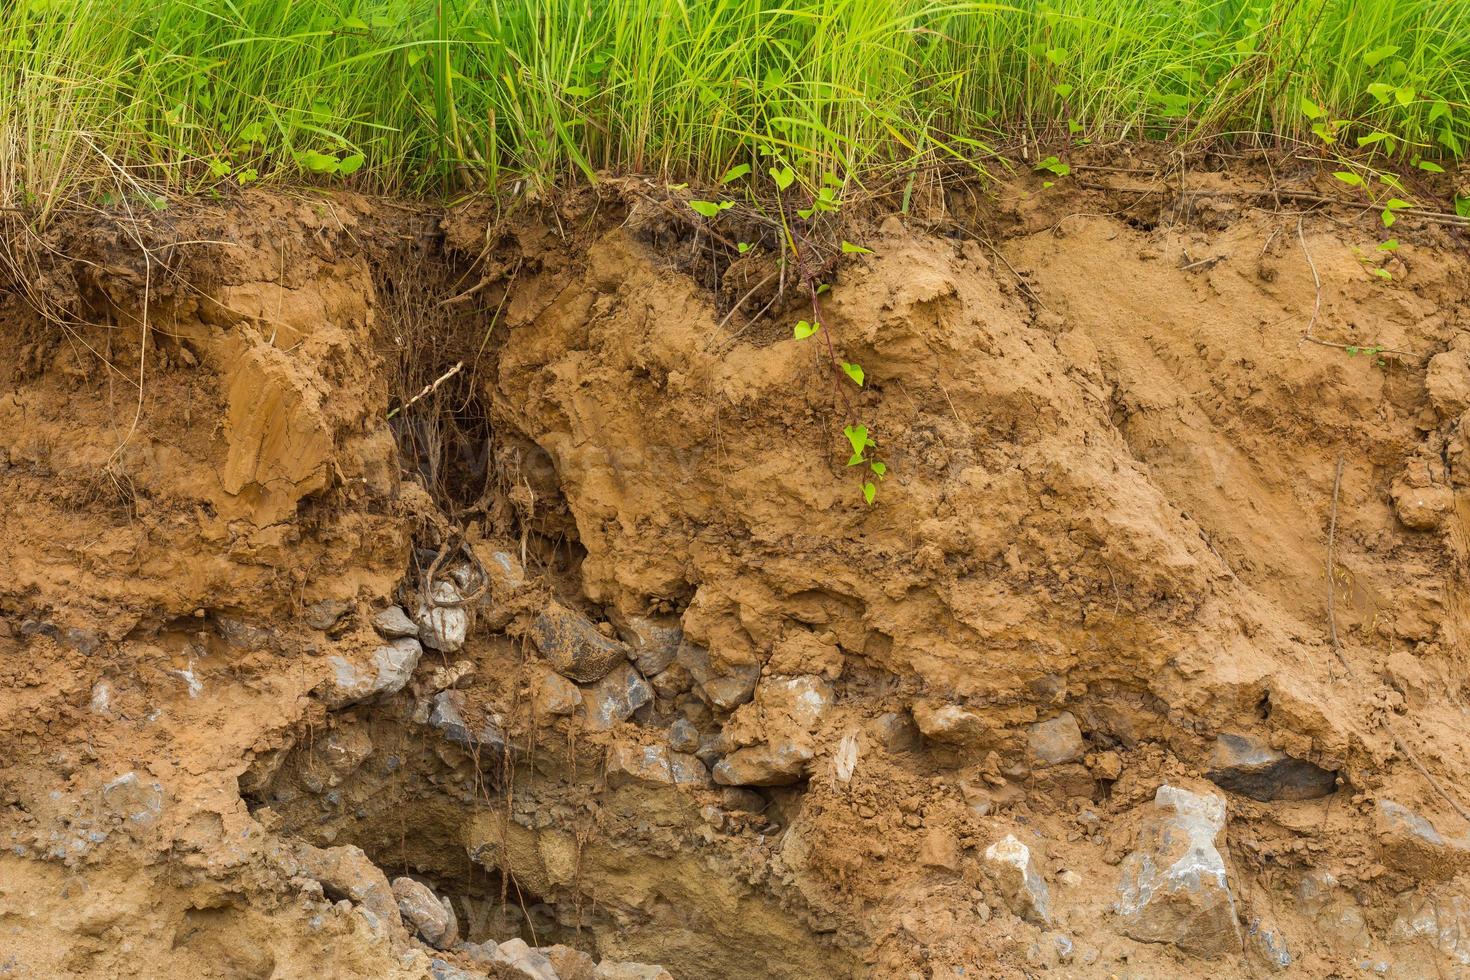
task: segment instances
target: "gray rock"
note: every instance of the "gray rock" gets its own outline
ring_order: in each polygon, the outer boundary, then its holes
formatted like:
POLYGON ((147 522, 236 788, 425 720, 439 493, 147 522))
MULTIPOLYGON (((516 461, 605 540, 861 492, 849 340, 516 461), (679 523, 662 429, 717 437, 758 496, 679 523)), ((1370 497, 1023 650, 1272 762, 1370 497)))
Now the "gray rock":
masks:
POLYGON ((541 950, 531 948, 521 939, 516 938, 497 944, 492 941, 476 944, 462 943, 455 950, 478 964, 491 968, 491 975, 502 980, 560 980, 550 960, 541 950))
POLYGON ((662 785, 671 786, 675 784, 670 762, 670 754, 667 748, 661 745, 645 746, 641 745, 617 744, 609 750, 606 762, 606 775, 608 786, 615 788, 635 783, 656 786, 662 785))
POLYGON ((482 753, 490 750, 482 761, 488 764, 495 762, 499 754, 509 749, 500 718, 492 713, 474 731, 465 719, 466 704, 464 694, 456 690, 445 690, 435 696, 428 721, 429 725, 439 730, 447 740, 471 752, 482 753))
POLYGON ((630 651, 630 655, 642 673, 650 678, 662 672, 674 661, 683 637, 682 630, 677 619, 632 616, 627 618, 621 631, 630 651))
POLYGON ((593 975, 594 980, 673 980, 672 975, 661 966, 630 962, 615 962, 604 959, 596 968, 593 975))
MULTIPOLYGON (((416 618, 419 626, 419 639, 425 647, 442 652, 455 652, 463 647, 468 631, 468 612, 461 606, 424 603, 418 609, 416 618)), ((453 584, 442 580, 434 583, 430 590, 435 602, 449 603, 461 601, 461 591, 453 584)))
POLYGON ((1448 959, 1462 966, 1470 966, 1470 899, 1453 888, 1439 887, 1426 894, 1412 892, 1401 900, 1400 910, 1389 930, 1388 940, 1392 944, 1426 943, 1448 959))
POLYGON ((596 964, 592 957, 580 950, 560 944, 544 947, 536 947, 536 951, 547 957, 560 980, 592 980, 596 964))
POLYGON ((162 784, 156 781, 144 781, 132 770, 103 785, 101 793, 102 804, 104 809, 130 826, 143 831, 156 826, 162 812, 164 799, 162 784))
POLYGON ((329 898, 348 900, 362 906, 385 923, 399 921, 399 908, 392 889, 384 873, 355 845, 320 848, 300 842, 293 850, 300 874, 318 881, 329 898))
POLYGON ((338 654, 327 658, 333 672, 321 694, 328 707, 335 710, 381 694, 394 693, 402 689, 411 677, 422 655, 422 648, 417 640, 410 638, 400 638, 377 648, 372 655, 372 664, 368 667, 359 667, 338 654))
POLYGON ((1039 871, 1030 848, 1010 834, 986 848, 983 857, 983 864, 987 874, 994 880, 1006 905, 1018 916, 1039 926, 1046 927, 1051 923, 1048 888, 1039 871))
POLYGON ((760 745, 739 749, 725 756, 713 767, 713 778, 716 783, 727 786, 773 786, 795 784, 805 775, 807 765, 815 755, 813 749, 807 745, 794 742, 785 742, 772 745, 760 745))
POLYGON ((627 662, 628 649, 622 642, 603 635, 591 621, 584 616, 557 603, 552 603, 532 624, 531 639, 556 672, 580 683, 593 683, 605 677, 619 665, 627 662))
POLYGON ((467 971, 442 959, 432 958, 429 965, 429 973, 433 980, 487 980, 485 973, 467 971))
POLYGON ((1073 762, 1083 757, 1086 751, 1086 745, 1075 717, 1070 712, 1065 712, 1052 719, 1028 726, 1028 743, 1031 754, 1040 761, 1054 765, 1073 762))
POLYGON ((676 661, 651 679, 650 682, 659 698, 668 701, 672 701, 693 688, 693 679, 688 670, 676 661))
POLYGON ((1274 925, 1264 924, 1257 920, 1253 920, 1247 933, 1245 942, 1248 956, 1253 960, 1272 972, 1279 972, 1288 969, 1293 961, 1284 935, 1274 925))
POLYGON ((506 550, 497 550, 491 553, 490 560, 484 566, 492 589, 497 598, 507 598, 522 589, 528 583, 524 568, 516 556, 506 550))
POLYGON ((676 784, 682 786, 709 786, 711 781, 709 770, 696 755, 672 751, 669 756, 671 770, 676 784))
POLYGON ((233 616, 217 614, 214 618, 217 631, 228 645, 238 649, 255 651, 273 648, 277 641, 276 632, 269 627, 259 626, 233 616))
POLYGON ((397 639, 407 637, 418 638, 419 627, 400 606, 394 605, 377 612, 372 619, 373 628, 386 639, 397 639))
POLYGON ((1441 835, 1429 820, 1416 812, 1390 799, 1380 798, 1375 807, 1375 830, 1379 845, 1379 856, 1383 864, 1420 880, 1438 880, 1450 878, 1470 865, 1470 849, 1463 840, 1448 840, 1441 835))
POLYGON ((638 709, 651 702, 654 697, 653 691, 633 665, 624 660, 621 665, 613 669, 594 685, 584 688, 582 692, 588 726, 596 730, 606 730, 627 719, 638 709))
POLYGON ((422 647, 416 639, 406 637, 397 639, 377 648, 373 654, 373 662, 376 672, 372 694, 377 695, 395 693, 407 685, 422 655, 422 647))
POLYGON ((1139 848, 1123 860, 1118 907, 1121 933, 1139 941, 1171 943, 1194 955, 1211 958, 1240 953, 1242 938, 1224 862, 1217 845, 1226 824, 1225 800, 1213 794, 1198 794, 1165 784, 1155 792, 1155 810, 1139 835, 1139 848))
POLYGON ((1263 740, 1249 735, 1222 733, 1217 737, 1211 769, 1206 774, 1207 778, 1223 789, 1261 801, 1302 800, 1328 796, 1336 790, 1336 774, 1306 761, 1294 758, 1272 748, 1263 740))
POLYGON ((391 889, 404 922, 429 945, 437 949, 449 949, 458 942, 458 929, 457 918, 449 902, 436 896, 432 890, 417 880, 407 877, 399 877, 392 882, 391 889))
POLYGON ((678 752, 691 754, 697 751, 700 745, 700 734, 697 728, 687 719, 681 718, 674 721, 670 727, 668 734, 668 742, 671 749, 678 752))
POLYGON ((831 683, 816 675, 800 675, 787 678, 766 678, 759 684, 755 694, 756 706, 764 717, 767 725, 778 724, 789 729, 789 725, 809 734, 815 731, 834 703, 834 695, 831 683))
POLYGON ((307 765, 300 770, 300 783, 310 792, 319 793, 342 784, 373 752, 373 743, 364 726, 351 725, 336 728, 314 744, 307 765))
POLYGON ((686 669, 692 678, 696 692, 711 705, 721 710, 729 711, 751 700, 760 676, 760 667, 753 664, 722 668, 716 666, 708 650, 685 639, 680 645, 676 658, 678 663, 686 669))
POLYGON ((354 604, 348 601, 327 599, 306 606, 303 612, 303 617, 307 624, 315 629, 324 631, 333 627, 340 619, 354 608, 354 604))

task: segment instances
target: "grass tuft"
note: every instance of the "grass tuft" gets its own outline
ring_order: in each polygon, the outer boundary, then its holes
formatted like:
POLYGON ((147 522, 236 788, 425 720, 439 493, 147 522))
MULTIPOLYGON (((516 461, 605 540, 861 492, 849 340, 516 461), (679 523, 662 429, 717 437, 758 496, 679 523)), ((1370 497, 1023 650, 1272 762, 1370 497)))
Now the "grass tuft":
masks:
POLYGON ((1083 139, 1208 137, 1298 141, 1326 152, 1362 152, 1413 161, 1456 161, 1470 137, 1470 0, 1154 0, 1063 0, 986 3, 939 0, 117 0, 15 0, 0 9, 0 206, 42 209, 69 196, 186 192, 277 177, 344 179, 375 190, 415 192, 526 181, 536 190, 608 169, 712 180, 738 164, 788 163, 802 173, 872 174, 910 168, 925 158, 974 160, 993 143, 1019 134, 1041 143, 1083 139))

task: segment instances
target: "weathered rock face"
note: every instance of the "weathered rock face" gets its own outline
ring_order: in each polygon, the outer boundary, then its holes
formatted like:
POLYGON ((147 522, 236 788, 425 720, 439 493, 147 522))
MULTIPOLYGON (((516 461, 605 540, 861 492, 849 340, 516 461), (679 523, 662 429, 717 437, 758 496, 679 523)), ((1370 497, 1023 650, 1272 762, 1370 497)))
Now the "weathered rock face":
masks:
POLYGON ((1424 943, 1452 962, 1464 966, 1470 966, 1470 898, 1462 891, 1450 886, 1442 886, 1427 893, 1414 893, 1405 897, 1389 930, 1389 940, 1396 943, 1424 943))
POLYGON ((462 648, 468 632, 469 618, 467 610, 461 605, 441 605, 437 603, 459 603, 462 598, 460 591, 452 582, 438 581, 430 588, 435 602, 426 603, 419 608, 416 618, 420 628, 418 637, 424 646, 442 652, 453 652, 462 648))
POLYGON ((937 705, 926 702, 916 702, 913 707, 913 718, 924 737, 945 745, 960 747, 975 744, 989 734, 989 727, 978 714, 958 705, 946 704, 937 705))
POLYGON ((1329 795, 1336 790, 1336 775, 1309 762, 1291 757, 1270 747, 1265 741, 1251 736, 1226 733, 1217 737, 1211 769, 1206 773, 1207 778, 1223 789, 1262 801, 1297 800, 1311 799, 1329 795))
POLYGON ((809 745, 788 742, 772 745, 763 745, 739 749, 725 756, 713 767, 714 782, 729 786, 776 786, 797 783, 805 774, 807 764, 813 759, 814 751, 809 745))
POLYGON ((411 637, 418 638, 419 627, 400 606, 391 605, 374 614, 372 624, 379 634, 388 639, 411 637))
POLYGON ((1055 765, 1073 762, 1081 758, 1087 752, 1080 728, 1074 716, 1069 712, 1065 712, 1055 718, 1028 727, 1028 744, 1032 756, 1044 763, 1055 765))
POLYGON ((455 690, 447 690, 439 693, 434 698, 428 721, 429 725, 439 730, 443 737, 464 749, 474 752, 488 751, 498 753, 507 750, 508 744, 501 721, 492 714, 487 717, 475 728, 466 719, 466 702, 462 692, 455 690))
POLYGON ((683 632, 677 620, 670 618, 659 618, 643 616, 630 616, 623 625, 622 632, 631 656, 641 673, 648 677, 652 677, 662 672, 674 661, 683 639, 683 632))
POLYGON ((321 690, 321 697, 330 708, 339 708, 378 696, 398 692, 408 683, 422 655, 422 648, 419 641, 410 637, 402 637, 378 647, 373 652, 369 666, 360 666, 339 655, 334 655, 327 660, 332 670, 327 683, 321 690))
POLYGON ((698 758, 684 753, 671 752, 663 745, 642 746, 619 743, 609 751, 606 768, 609 787, 616 787, 636 783, 652 786, 697 785, 701 786, 709 784, 709 774, 704 765, 698 758))
POLYGON ((627 719, 636 711, 653 700, 654 696, 652 688, 632 664, 623 661, 620 666, 615 667, 594 685, 582 689, 582 697, 587 725, 594 730, 606 730, 627 719))
POLYGON ((760 676, 760 668, 755 665, 743 665, 721 669, 716 667, 707 649, 686 639, 682 642, 676 655, 677 661, 691 676, 696 691, 716 709, 730 711, 749 701, 753 695, 760 676))
POLYGON ((1429 820, 1418 813, 1390 799, 1380 798, 1375 804, 1374 819, 1378 841, 1380 861, 1385 865, 1419 880, 1433 881, 1450 878, 1470 865, 1470 848, 1465 841, 1444 838, 1429 820))
POLYGON ((391 890, 404 921, 424 942, 437 949, 447 949, 458 943, 458 923, 451 904, 435 895, 432 890, 417 880, 407 877, 399 877, 392 882, 391 890))
POLYGON ((1030 848, 1014 836, 1009 834, 1000 840, 988 846, 983 856, 985 871, 995 882, 1008 907, 1018 916, 1037 925, 1045 927, 1051 924, 1050 900, 1048 888, 1037 866, 1030 848))
POLYGON ((602 679, 619 664, 627 661, 628 648, 621 642, 603 635, 591 621, 584 616, 557 603, 552 603, 533 623, 531 637, 537 648, 558 673, 580 683, 593 683, 602 679))
POLYGON ((1208 959, 1240 952, 1242 936, 1220 849, 1226 820, 1225 800, 1213 794, 1199 794, 1165 784, 1158 789, 1153 803, 1158 812, 1149 815, 1137 849, 1123 861, 1118 907, 1121 933, 1141 941, 1171 943, 1188 952, 1208 959))
POLYGON ((293 854, 300 873, 319 882, 329 897, 344 898, 366 908, 386 925, 399 923, 399 908, 393 890, 383 872, 356 845, 344 845, 322 849, 302 842, 294 847, 293 854))

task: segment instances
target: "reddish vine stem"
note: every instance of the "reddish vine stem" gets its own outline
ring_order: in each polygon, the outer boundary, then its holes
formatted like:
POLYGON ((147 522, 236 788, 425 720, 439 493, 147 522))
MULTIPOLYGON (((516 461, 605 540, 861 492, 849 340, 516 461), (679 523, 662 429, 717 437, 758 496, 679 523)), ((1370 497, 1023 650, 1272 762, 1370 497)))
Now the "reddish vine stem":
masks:
POLYGON ((803 257, 801 247, 803 236, 792 221, 788 220, 783 199, 778 190, 777 201, 783 223, 789 234, 800 278, 810 296, 813 313, 813 322, 821 331, 826 345, 834 391, 840 398, 847 417, 852 420, 856 419, 851 402, 841 382, 843 376, 831 337, 830 327, 823 322, 823 314, 815 274, 803 257))

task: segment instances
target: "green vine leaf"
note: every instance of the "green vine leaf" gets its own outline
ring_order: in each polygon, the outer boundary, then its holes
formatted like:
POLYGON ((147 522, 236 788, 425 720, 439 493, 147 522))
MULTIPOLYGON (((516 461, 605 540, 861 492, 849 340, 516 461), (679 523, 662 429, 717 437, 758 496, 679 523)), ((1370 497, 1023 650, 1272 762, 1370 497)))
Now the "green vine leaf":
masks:
POLYGON ((872 250, 868 248, 848 242, 845 239, 841 244, 841 251, 845 254, 873 254, 872 250))
POLYGON ((865 502, 868 506, 872 506, 875 499, 877 490, 876 486, 873 482, 868 481, 863 484, 862 491, 865 502))
POLYGON ((720 184, 727 184, 744 176, 750 173, 752 168, 749 164, 739 164, 729 169, 720 179, 720 184))
POLYGON ((819 323, 812 323, 805 320, 801 320, 795 326, 793 332, 795 339, 800 340, 807 339, 819 331, 821 327, 819 323))
POLYGON ((874 474, 881 479, 885 477, 887 472, 887 466, 884 462, 875 460, 870 463, 870 468, 874 474))
POLYGON ((868 435, 868 429, 861 423, 844 427, 844 434, 852 446, 854 453, 859 455, 871 444, 868 435))
POLYGON ((795 177, 793 170, 789 167, 776 168, 772 167, 769 172, 779 191, 783 192, 790 187, 794 181, 795 177))
POLYGON ((727 201, 721 202, 712 202, 700 200, 690 200, 688 203, 689 207, 702 216, 708 218, 713 218, 721 212, 734 206, 734 202, 727 201))
POLYGON ((862 367, 857 364, 843 361, 841 365, 843 372, 859 386, 864 386, 865 375, 862 367))

